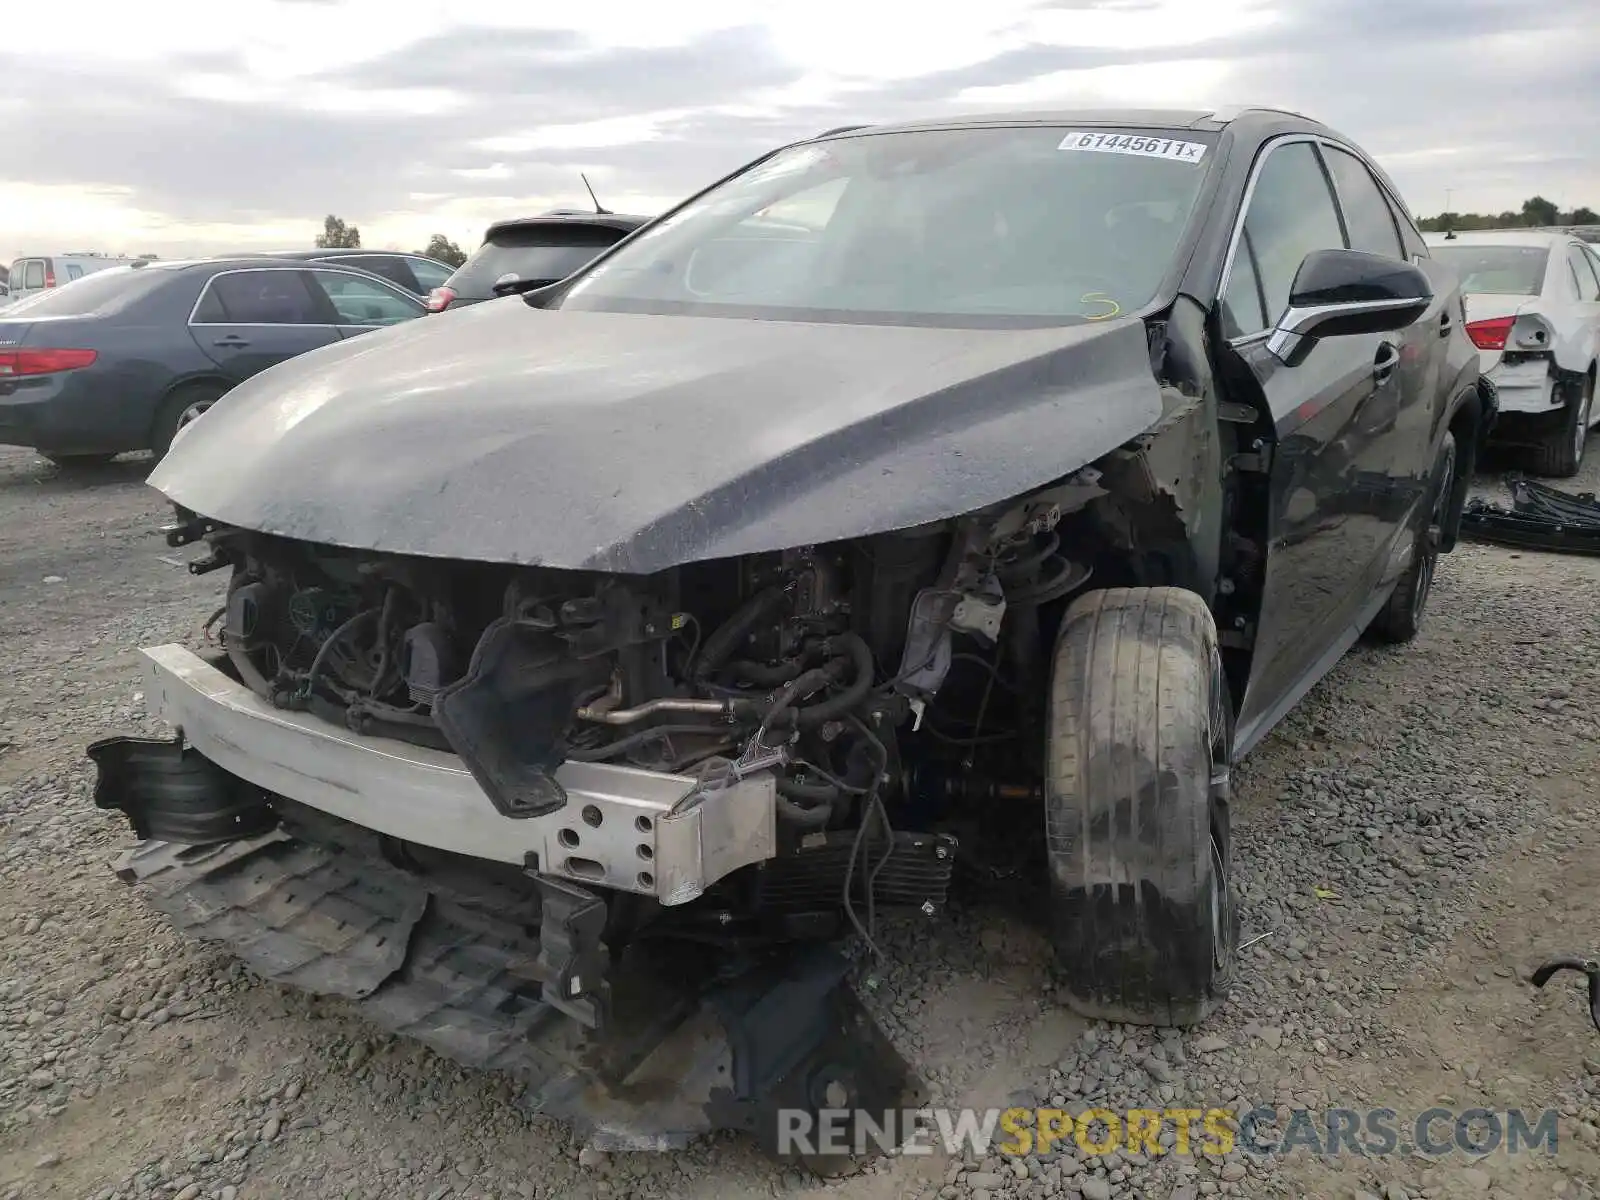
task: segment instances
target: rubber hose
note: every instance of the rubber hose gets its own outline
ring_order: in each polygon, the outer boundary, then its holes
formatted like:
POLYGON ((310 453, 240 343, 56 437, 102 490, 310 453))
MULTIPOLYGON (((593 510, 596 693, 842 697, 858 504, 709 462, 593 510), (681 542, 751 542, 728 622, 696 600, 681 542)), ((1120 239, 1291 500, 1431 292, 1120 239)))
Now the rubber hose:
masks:
POLYGON ((761 622, 776 613, 787 601, 786 593, 780 588, 772 587, 759 592, 744 603, 720 626, 707 638, 692 669, 693 679, 703 679, 714 673, 761 622))
POLYGON ((796 719, 800 728, 813 728, 826 722, 840 718, 863 702, 871 691, 875 668, 872 651, 863 638, 853 633, 846 633, 827 640, 827 650, 842 649, 847 653, 856 674, 853 682, 837 695, 813 705, 798 708, 796 719))
POLYGON ((834 785, 824 781, 808 782, 780 776, 777 780, 777 789, 779 793, 792 799, 800 800, 815 804, 832 803, 839 798, 839 789, 834 785))
POLYGON ((803 806, 784 794, 785 782, 779 780, 779 794, 775 797, 776 811, 779 820, 791 825, 808 829, 820 829, 826 826, 832 815, 832 805, 828 803, 818 804, 813 807, 803 806))
POLYGON ((728 672, 740 681, 762 687, 777 687, 788 683, 799 676, 805 666, 800 658, 792 658, 774 666, 770 666, 747 660, 734 660, 728 664, 728 672))
POLYGON ((793 703, 796 699, 810 694, 836 681, 849 664, 848 659, 838 658, 823 667, 804 672, 784 687, 766 710, 765 719, 770 726, 782 726, 797 718, 798 709, 793 708, 793 703))
POLYGON ((779 687, 795 679, 807 666, 823 659, 826 654, 827 640, 822 638, 807 638, 797 653, 774 666, 747 660, 735 659, 727 663, 726 672, 742 682, 769 688, 779 687))

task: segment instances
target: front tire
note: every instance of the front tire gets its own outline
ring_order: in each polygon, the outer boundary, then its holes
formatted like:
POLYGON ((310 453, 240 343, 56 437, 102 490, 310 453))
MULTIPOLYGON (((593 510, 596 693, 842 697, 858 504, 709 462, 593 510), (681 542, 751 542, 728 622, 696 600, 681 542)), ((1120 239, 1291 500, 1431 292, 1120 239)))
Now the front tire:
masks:
POLYGON ((1233 980, 1240 915, 1229 880, 1232 862, 1228 795, 1232 737, 1232 709, 1212 615, 1199 595, 1176 587, 1097 590, 1074 601, 1064 618, 1053 661, 1048 727, 1046 821, 1054 944, 1069 1007, 1085 1016, 1128 1023, 1183 1026, 1197 1023, 1224 1001, 1233 980))

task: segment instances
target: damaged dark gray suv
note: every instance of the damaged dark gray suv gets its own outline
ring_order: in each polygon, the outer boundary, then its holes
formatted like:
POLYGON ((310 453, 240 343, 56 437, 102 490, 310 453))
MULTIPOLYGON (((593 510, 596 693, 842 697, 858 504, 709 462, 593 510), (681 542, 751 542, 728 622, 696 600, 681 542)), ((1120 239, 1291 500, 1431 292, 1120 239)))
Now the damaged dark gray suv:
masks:
POLYGON ((1229 769, 1362 634, 1402 642, 1418 632, 1439 554, 1454 545, 1466 483, 1491 409, 1451 275, 1436 268, 1389 180, 1355 146, 1322 125, 1284 111, 1029 114, 843 130, 776 151, 687 201, 561 284, 307 354, 242 384, 184 432, 150 479, 179 512, 168 540, 207 547, 195 570, 227 573, 220 653, 209 659, 172 645, 145 650, 148 697, 181 736, 97 742, 98 804, 126 812, 141 840, 118 868, 185 930, 229 944, 261 975, 356 1001, 372 1019, 464 1061, 518 1072, 534 1104, 633 1146, 720 1126, 767 1132, 776 1107, 875 1106, 908 1082, 846 988, 842 936, 938 915, 959 865, 1003 859, 1036 878, 1072 1006, 1119 1021, 1191 1025, 1226 997, 1238 939, 1229 820, 1229 769))

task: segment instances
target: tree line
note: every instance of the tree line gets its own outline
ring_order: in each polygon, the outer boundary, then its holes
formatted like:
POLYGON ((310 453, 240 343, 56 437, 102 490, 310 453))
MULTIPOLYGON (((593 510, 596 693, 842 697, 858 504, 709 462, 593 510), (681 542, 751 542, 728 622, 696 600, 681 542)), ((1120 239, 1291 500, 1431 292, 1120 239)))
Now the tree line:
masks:
POLYGON ((1563 212, 1556 203, 1536 194, 1523 202, 1519 211, 1508 210, 1495 214, 1445 212, 1432 217, 1419 217, 1418 224, 1422 231, 1439 232, 1516 227, 1533 227, 1600 224, 1600 215, 1587 206, 1579 206, 1563 212))
MULTIPOLYGON (((358 249, 362 247, 359 228, 330 213, 325 219, 323 232, 317 235, 314 241, 315 248, 358 249)), ((458 268, 468 256, 459 246, 442 234, 434 234, 424 249, 416 252, 421 255, 458 268)))

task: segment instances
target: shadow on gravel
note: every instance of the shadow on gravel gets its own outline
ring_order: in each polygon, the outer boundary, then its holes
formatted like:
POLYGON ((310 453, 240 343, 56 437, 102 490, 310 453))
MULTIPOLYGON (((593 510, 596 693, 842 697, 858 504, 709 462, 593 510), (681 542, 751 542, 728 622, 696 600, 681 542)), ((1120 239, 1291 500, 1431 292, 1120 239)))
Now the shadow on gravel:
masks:
POLYGON ((20 454, 16 457, 0 459, 0 491, 18 491, 26 489, 50 493, 76 492, 100 487, 117 486, 143 482, 155 467, 155 459, 146 452, 120 456, 108 463, 62 466, 36 455, 20 454))

